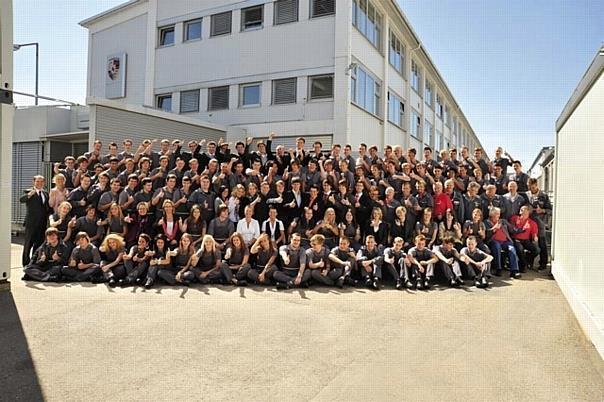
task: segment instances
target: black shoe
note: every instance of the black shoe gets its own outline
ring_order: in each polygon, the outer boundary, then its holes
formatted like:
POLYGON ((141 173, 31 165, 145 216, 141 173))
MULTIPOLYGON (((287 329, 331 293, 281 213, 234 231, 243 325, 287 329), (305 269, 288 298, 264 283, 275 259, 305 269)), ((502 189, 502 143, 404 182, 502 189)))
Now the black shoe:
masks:
POLYGON ((547 269, 547 267, 545 266, 539 266, 538 271, 542 271, 547 269))
POLYGON ((26 274, 24 274, 21 279, 23 281, 29 281, 31 280, 29 276, 26 274))
POLYGON ((372 278, 367 278, 365 282, 366 287, 371 288, 373 287, 373 283, 371 279, 372 278))
POLYGON ((455 279, 451 279, 449 285, 451 287, 456 287, 457 285, 457 283, 455 279))
POLYGON ((144 285, 145 289, 151 289, 153 285, 154 282, 152 278, 147 278, 147 279, 144 285))
POLYGON ((237 280, 236 286, 241 287, 246 287, 248 285, 247 281, 243 280, 237 280))
POLYGON ((496 276, 501 277, 502 275, 501 270, 495 270, 497 271, 493 274, 496 276))
POLYGON ((395 287, 397 290, 401 290, 403 289, 403 285, 401 281, 397 279, 395 287))
POLYGON ((115 278, 112 277, 109 281, 108 284, 109 287, 114 288, 116 287, 118 283, 115 278))
POLYGON ((510 273, 510 277, 511 277, 515 279, 519 279, 523 276, 517 271, 515 271, 510 273))
POLYGON ((278 282, 276 283, 276 287, 278 290, 282 290, 287 289, 287 284, 283 282, 278 282))
POLYGON ((413 287, 413 283, 411 281, 407 280, 405 283, 405 287, 408 289, 412 289, 413 287))
POLYGON ((133 284, 132 280, 130 278, 127 278, 119 280, 118 285, 121 287, 127 287, 133 284))
POLYGON ((372 284, 372 289, 377 290, 381 289, 380 288, 379 284, 379 280, 377 279, 375 279, 372 284))
POLYGON ((456 280, 457 286, 460 287, 464 285, 464 283, 461 277, 457 277, 456 280))
POLYGON ((483 276, 481 279, 481 284, 483 288, 487 288, 488 286, 488 282, 487 278, 483 276))
POLYGON ((426 290, 430 289, 431 285, 429 278, 428 280, 427 278, 424 282, 424 287, 426 290))
POLYGON ((189 287, 190 285, 190 281, 186 280, 183 280, 179 283, 182 285, 186 287, 189 287))
POLYGON ((338 278, 336 282, 336 286, 341 289, 344 287, 345 278, 342 276, 338 278))
POLYGON ((142 281, 142 278, 137 278, 134 280, 134 284, 137 285, 141 285, 142 281))
POLYGON ((422 282, 421 280, 417 280, 416 285, 416 289, 418 290, 422 290, 423 288, 422 282))
POLYGON ((480 280, 476 279, 474 283, 475 287, 477 288, 481 288, 484 286, 482 285, 480 280))

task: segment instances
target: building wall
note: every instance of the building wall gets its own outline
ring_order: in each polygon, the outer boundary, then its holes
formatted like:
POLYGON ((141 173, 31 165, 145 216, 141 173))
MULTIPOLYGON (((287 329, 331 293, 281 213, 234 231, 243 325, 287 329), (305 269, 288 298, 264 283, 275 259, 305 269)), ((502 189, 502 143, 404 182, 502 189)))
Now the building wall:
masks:
MULTIPOLYGON (((337 1, 335 15, 310 19, 310 0, 299 0, 298 21, 277 26, 273 24, 273 1, 261 0, 228 1, 206 0, 195 2, 184 0, 151 0, 96 21, 89 25, 96 61, 90 65, 104 67, 104 60, 99 54, 107 55, 109 44, 115 49, 125 49, 123 37, 140 48, 134 53, 146 54, 146 73, 129 59, 129 69, 136 68, 147 87, 128 92, 124 102, 136 104, 155 103, 155 95, 166 94, 172 95, 172 112, 180 114, 180 97, 182 91, 199 89, 199 111, 183 115, 206 121, 245 128, 252 136, 265 136, 269 130, 285 135, 302 135, 333 134, 334 143, 352 143, 398 144, 421 148, 425 144, 433 145, 437 128, 442 134, 441 147, 467 145, 472 147, 480 145, 467 121, 420 45, 412 29, 391 0, 371 0, 382 17, 380 50, 376 49, 352 24, 352 1, 337 1), (366 113, 351 104, 349 66, 352 61, 360 64, 380 81, 382 86, 380 108, 377 116, 366 113), (288 105, 271 106, 272 79, 298 77, 297 103, 288 105), (315 102, 307 99, 309 90, 308 77, 312 75, 334 73, 334 96, 332 100, 315 102), (423 101, 426 76, 433 83, 433 97, 440 95, 458 124, 449 128, 423 101), (264 26, 257 30, 241 33, 241 8, 264 4, 264 26), (387 101, 389 88, 398 94, 405 103, 405 121, 401 128, 388 124, 387 101), (239 84, 260 82, 262 86, 261 106, 243 109, 239 105, 239 84), (434 125, 433 135, 421 142, 409 137, 411 107, 418 111, 423 124, 426 119, 434 125), (399 74, 389 63, 390 30, 396 33, 405 48, 404 75, 399 74), (208 88, 229 85, 229 110, 208 111, 208 88), (232 10, 232 33, 210 38, 211 15, 232 10), (202 39, 184 42, 185 22, 202 18, 202 39), (422 71, 421 91, 410 89, 411 59, 416 60, 422 71), (158 47, 159 28, 174 25, 174 45, 158 47), (133 41, 126 35, 129 30, 141 40, 133 41), (148 14, 146 41, 142 29, 148 14)), ((97 71, 89 67, 91 95, 103 96, 100 89, 104 87, 104 71, 97 71)))
POLYGON ((604 240, 602 229, 604 222, 604 188, 599 184, 602 164, 601 150, 604 145, 604 74, 601 73, 599 78, 557 134, 556 156, 558 169, 555 175, 556 179, 554 225, 553 271, 556 278, 584 328, 600 352, 604 357, 604 271, 601 267, 602 259, 601 251, 604 240), (580 161, 576 158, 578 154, 583 155, 580 161), (584 189, 589 191, 578 191, 576 189, 584 189))
POLYGON ((98 31, 91 32, 89 40, 89 79, 88 96, 97 97, 105 97, 105 81, 107 61, 108 56, 125 52, 127 55, 126 98, 115 99, 124 103, 144 105, 145 89, 147 22, 147 14, 135 16, 131 19, 117 23, 109 28, 98 31))

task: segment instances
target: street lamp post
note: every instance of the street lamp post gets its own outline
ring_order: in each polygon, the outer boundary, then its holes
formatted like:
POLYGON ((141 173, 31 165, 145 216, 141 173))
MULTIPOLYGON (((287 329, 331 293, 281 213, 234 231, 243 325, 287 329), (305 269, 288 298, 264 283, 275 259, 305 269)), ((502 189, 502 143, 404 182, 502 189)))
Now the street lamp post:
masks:
POLYGON ((38 105, 38 98, 39 92, 38 94, 39 76, 39 44, 40 43, 37 42, 33 43, 17 44, 13 44, 13 51, 17 51, 23 47, 30 46, 35 46, 36 65, 35 80, 35 105, 38 105))

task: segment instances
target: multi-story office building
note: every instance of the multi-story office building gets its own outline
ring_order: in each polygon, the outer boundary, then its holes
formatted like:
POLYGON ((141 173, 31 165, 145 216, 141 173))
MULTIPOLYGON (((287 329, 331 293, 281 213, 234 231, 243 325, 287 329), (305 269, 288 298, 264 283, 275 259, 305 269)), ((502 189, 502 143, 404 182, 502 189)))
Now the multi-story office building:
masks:
POLYGON ((81 22, 89 31, 88 97, 116 99, 129 104, 145 105, 215 123, 243 128, 253 137, 265 137, 270 130, 282 137, 305 136, 308 142, 316 138, 323 140, 324 145, 335 143, 356 145, 362 142, 379 145, 398 144, 419 149, 426 144, 438 149, 464 145, 472 147, 480 146, 480 142, 424 47, 395 0, 133 0, 81 22), (125 76, 116 78, 116 65, 125 76))

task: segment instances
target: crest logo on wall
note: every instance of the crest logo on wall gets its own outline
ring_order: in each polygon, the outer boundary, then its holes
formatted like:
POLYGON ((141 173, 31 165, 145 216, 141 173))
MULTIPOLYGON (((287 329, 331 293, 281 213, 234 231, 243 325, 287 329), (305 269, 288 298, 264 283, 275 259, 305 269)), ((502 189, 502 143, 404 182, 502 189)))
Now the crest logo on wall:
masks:
POLYGON ((126 77, 127 73, 126 69, 127 55, 124 51, 123 53, 109 55, 106 60, 105 69, 106 74, 105 77, 105 97, 109 99, 122 98, 126 96, 126 77))

